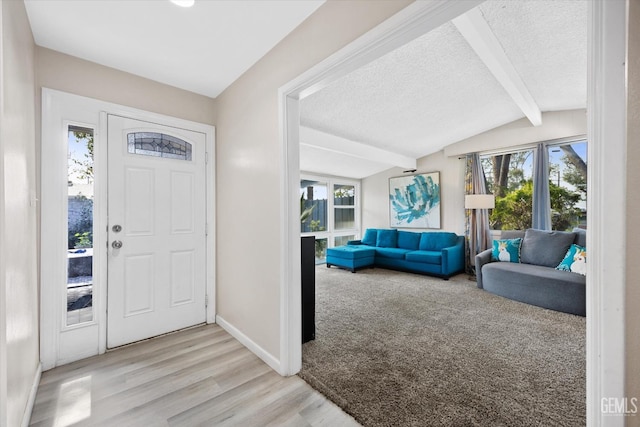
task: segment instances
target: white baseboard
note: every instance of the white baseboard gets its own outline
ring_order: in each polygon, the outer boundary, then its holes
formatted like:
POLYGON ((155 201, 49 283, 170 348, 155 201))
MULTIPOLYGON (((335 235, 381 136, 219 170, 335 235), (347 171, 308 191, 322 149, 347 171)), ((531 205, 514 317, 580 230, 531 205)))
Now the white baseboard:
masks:
POLYGON ((280 361, 248 337, 235 327, 226 321, 218 315, 216 318, 216 323, 262 360, 269 366, 277 372, 280 373, 281 366, 280 361))
POLYGON ((27 403, 23 416, 22 423, 22 427, 28 427, 30 423, 31 416, 35 402, 37 392, 41 377, 42 371, 42 364, 39 362, 36 371, 27 403))

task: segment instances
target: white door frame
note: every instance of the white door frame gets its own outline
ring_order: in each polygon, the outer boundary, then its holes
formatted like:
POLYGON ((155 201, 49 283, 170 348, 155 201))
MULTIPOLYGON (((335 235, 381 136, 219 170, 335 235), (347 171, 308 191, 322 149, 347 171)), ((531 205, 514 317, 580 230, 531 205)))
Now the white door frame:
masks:
MULTIPOLYGON (((599 410, 602 398, 624 397, 624 300, 625 290, 624 257, 617 255, 625 252, 606 249, 625 247, 625 193, 623 184, 613 189, 606 186, 612 176, 617 184, 625 183, 624 169, 626 146, 625 68, 626 40, 626 1, 592 0, 589 4, 589 59, 588 64, 589 86, 588 90, 589 120, 589 206, 590 218, 587 236, 589 243, 589 258, 587 280, 587 425, 624 425, 624 417, 608 417, 599 410), (622 207, 612 211, 609 206, 622 207)), ((281 257, 280 374, 293 375, 301 369, 300 325, 301 321, 300 295, 299 184, 299 100, 319 90, 348 73, 465 12, 483 1, 415 2, 336 53, 279 89, 279 113, 283 170, 281 178, 281 257)))
POLYGON ((215 294, 215 128, 210 125, 189 121, 51 89, 42 88, 41 202, 40 288, 41 306, 40 331, 40 349, 42 365, 45 370, 106 351, 107 235, 107 114, 113 114, 149 122, 187 129, 205 134, 207 158, 206 167, 206 216, 208 233, 206 240, 206 291, 208 299, 206 310, 206 323, 215 323, 216 305, 215 294), (66 133, 68 123, 94 128, 94 250, 94 321, 72 326, 65 326, 60 284, 66 283, 66 255, 63 251, 66 245, 67 155, 66 133))

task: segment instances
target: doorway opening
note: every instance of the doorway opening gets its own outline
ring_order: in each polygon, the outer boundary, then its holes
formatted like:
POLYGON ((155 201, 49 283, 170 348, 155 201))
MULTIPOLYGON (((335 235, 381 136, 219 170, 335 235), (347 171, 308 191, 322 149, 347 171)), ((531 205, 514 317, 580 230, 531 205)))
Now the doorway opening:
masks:
MULTIPOLYGON (((299 100, 373 59, 391 50, 417 34, 422 34, 461 14, 480 3, 451 2, 441 5, 412 4, 377 28, 346 47, 280 89, 280 101, 283 155, 285 166, 282 183, 282 207, 283 215, 281 241, 282 252, 281 325, 281 374, 288 375, 298 372, 301 365, 299 271, 299 178, 299 100)), ((604 183, 615 178, 615 182, 624 182, 624 176, 618 165, 624 162, 626 138, 624 133, 625 113, 624 69, 626 40, 625 33, 626 14, 624 3, 597 1, 589 3, 589 72, 588 95, 590 108, 588 112, 589 166, 589 212, 605 212, 608 205, 624 205, 624 194, 604 189, 604 183)), ((593 218, 587 233, 591 248, 587 279, 587 400, 588 419, 597 422, 603 418, 597 407, 602 397, 624 395, 624 341, 624 260, 617 260, 602 249, 614 243, 615 238, 624 240, 624 217, 617 217, 613 231, 601 218, 593 218), (621 266, 613 281, 611 277, 605 279, 596 266, 621 266), (608 287, 606 295, 601 289, 604 282, 617 285, 613 288, 608 287), (606 382, 601 372, 608 372, 606 382), (616 332, 602 335, 603 330, 616 332)))

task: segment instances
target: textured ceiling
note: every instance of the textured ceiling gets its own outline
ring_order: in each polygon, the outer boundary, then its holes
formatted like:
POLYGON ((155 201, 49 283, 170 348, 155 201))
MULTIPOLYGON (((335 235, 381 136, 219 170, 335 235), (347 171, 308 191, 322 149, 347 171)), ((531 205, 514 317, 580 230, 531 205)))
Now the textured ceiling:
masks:
POLYGON ((165 0, 26 0, 25 4, 36 44, 54 50, 214 98, 218 95, 320 6, 325 1, 253 0, 233 1, 215 0, 197 0, 192 8, 181 8, 165 0))
POLYGON ((331 86, 304 99, 301 106, 301 124, 315 129, 411 156, 419 157, 474 134, 520 118, 521 112, 452 24, 448 23, 346 76, 331 86), (483 115, 476 114, 480 110, 484 111, 483 115))
MULTIPOLYGON (((524 117, 523 113, 453 24, 449 23, 382 57, 346 76, 326 88, 303 99, 301 103, 301 124, 312 129, 416 158, 431 154, 450 144, 524 117)), ((487 1, 479 8, 502 48, 541 111, 551 111, 586 108, 587 1, 515 1, 487 1)), ((362 159, 356 159, 343 172, 333 174, 360 178, 367 176, 374 165, 362 159)), ((309 165, 309 171, 318 172, 329 167, 334 168, 332 159, 306 159, 303 151, 300 165, 309 165)), ((378 172, 394 165, 379 165, 378 172)))
POLYGON ((587 78, 587 1, 514 1, 504 0, 487 2, 481 5, 480 9, 496 36, 500 40, 505 52, 524 81, 542 111, 553 111, 582 108, 586 108, 587 78))

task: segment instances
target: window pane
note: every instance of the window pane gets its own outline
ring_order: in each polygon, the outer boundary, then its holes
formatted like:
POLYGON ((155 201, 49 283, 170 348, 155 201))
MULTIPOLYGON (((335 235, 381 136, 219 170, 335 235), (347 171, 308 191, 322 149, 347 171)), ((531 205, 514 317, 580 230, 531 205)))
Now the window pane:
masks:
POLYGON ((339 236, 335 237, 334 243, 334 247, 342 246, 347 245, 348 241, 353 240, 355 240, 355 235, 351 235, 349 236, 339 236))
POLYGON ((355 228, 355 208, 334 208, 334 216, 335 229, 338 230, 351 229, 355 228))
POLYGON ((565 145, 549 147, 549 168, 552 229, 563 231, 570 230, 577 226, 586 228, 587 213, 586 209, 587 187, 587 145, 586 140, 565 145))
POLYGON ((301 186, 300 191, 301 199, 300 203, 301 219, 301 233, 327 231, 327 184, 319 182, 305 180, 301 180, 301 186))
POLYGON ((92 295, 93 276, 92 272, 93 260, 93 202, 94 198, 93 175, 93 130, 69 125, 68 132, 68 223, 67 278, 67 298, 66 302, 67 320, 66 325, 72 325, 93 320, 92 295))
POLYGON ((323 238, 325 239, 316 239, 315 242, 315 256, 316 264, 321 264, 326 262, 326 254, 327 242, 327 238, 323 238))
POLYGON ((353 185, 340 185, 336 184, 334 187, 334 206, 354 206, 354 202, 355 188, 353 185))
POLYGON ((159 133, 149 132, 128 133, 128 152, 134 154, 157 157, 169 158, 190 161, 192 160, 192 145, 189 143, 173 136, 159 133))
POLYGON ((481 158, 489 193, 496 195, 496 206, 493 210, 490 217, 490 225, 493 230, 524 230, 531 227, 532 221, 532 198, 533 186, 532 173, 533 151, 529 150, 518 152, 509 153, 493 156, 485 156, 481 158))

